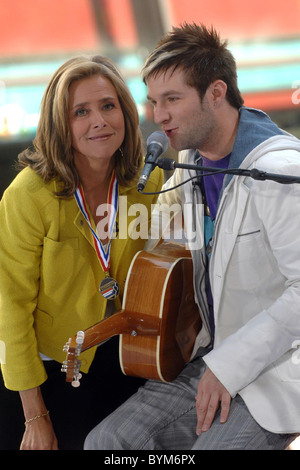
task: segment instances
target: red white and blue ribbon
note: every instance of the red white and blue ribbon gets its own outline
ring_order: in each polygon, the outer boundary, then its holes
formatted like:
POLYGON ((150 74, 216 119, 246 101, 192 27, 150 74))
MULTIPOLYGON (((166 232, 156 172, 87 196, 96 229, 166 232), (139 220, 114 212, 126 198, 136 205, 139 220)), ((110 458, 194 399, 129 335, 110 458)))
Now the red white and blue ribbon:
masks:
POLYGON ((92 226, 87 207, 82 187, 80 186, 76 189, 75 194, 75 198, 77 202, 79 208, 84 217, 87 222, 93 236, 96 252, 101 265, 104 272, 108 274, 109 269, 110 265, 111 237, 114 229, 117 213, 118 207, 118 184, 117 179, 114 171, 113 173, 109 188, 107 201, 108 221, 108 244, 104 247, 98 235, 92 226))

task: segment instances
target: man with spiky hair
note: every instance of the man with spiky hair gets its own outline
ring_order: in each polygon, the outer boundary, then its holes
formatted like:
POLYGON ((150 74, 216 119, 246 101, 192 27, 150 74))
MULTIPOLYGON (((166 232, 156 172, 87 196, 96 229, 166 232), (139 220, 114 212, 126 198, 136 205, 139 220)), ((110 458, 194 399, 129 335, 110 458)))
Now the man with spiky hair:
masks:
POLYGON ((229 450, 263 449, 268 450, 285 449, 300 432, 300 371, 297 348, 300 344, 300 253, 298 239, 300 231, 300 184, 281 184, 272 180, 260 181, 245 175, 223 174, 229 169, 257 169, 265 173, 300 176, 300 141, 283 131, 262 111, 245 107, 237 83, 236 65, 232 54, 213 28, 209 29, 202 25, 183 24, 162 39, 147 60, 143 69, 143 78, 148 88, 148 98, 154 109, 154 119, 166 134, 172 147, 179 152, 179 161, 222 169, 211 175, 204 170, 199 174, 194 170, 176 170, 163 189, 170 189, 159 196, 160 207, 180 202, 182 206, 192 205, 193 227, 200 227, 190 247, 193 259, 195 299, 199 307, 202 323, 191 360, 172 383, 149 381, 129 400, 91 432, 86 441, 86 448, 110 449, 229 450))

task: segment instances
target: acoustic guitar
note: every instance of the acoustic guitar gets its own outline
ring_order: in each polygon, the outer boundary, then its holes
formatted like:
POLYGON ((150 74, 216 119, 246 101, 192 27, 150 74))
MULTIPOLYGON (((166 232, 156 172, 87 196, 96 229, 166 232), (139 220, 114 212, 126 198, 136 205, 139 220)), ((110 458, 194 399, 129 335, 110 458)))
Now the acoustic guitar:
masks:
POLYGON ((121 369, 125 375, 135 376, 168 382, 174 380, 190 359, 196 337, 201 327, 201 322, 199 310, 194 300, 193 279, 193 269, 191 255, 182 244, 170 242, 164 242, 151 252, 141 251, 137 253, 131 263, 126 281, 122 306, 120 311, 88 328, 69 339, 64 348, 67 353, 67 357, 62 366, 62 371, 66 373, 66 382, 72 382, 73 387, 79 386, 81 375, 79 371, 81 363, 79 357, 82 352, 115 335, 120 335, 119 357, 121 369))

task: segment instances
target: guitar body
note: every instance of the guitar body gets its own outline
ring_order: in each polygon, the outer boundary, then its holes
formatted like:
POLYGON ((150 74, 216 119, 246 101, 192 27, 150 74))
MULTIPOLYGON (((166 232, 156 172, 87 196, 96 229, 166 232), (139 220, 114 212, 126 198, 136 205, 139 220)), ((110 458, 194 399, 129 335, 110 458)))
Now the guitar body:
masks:
POLYGON ((142 251, 137 254, 131 265, 128 275, 128 281, 124 295, 124 309, 142 316, 145 314, 159 319, 159 330, 158 335, 121 334, 120 339, 120 364, 124 374, 169 382, 176 378, 190 358, 196 337, 201 327, 201 322, 198 308, 194 300, 192 259, 189 251, 185 249, 183 245, 165 242, 151 252, 142 251))
POLYGON ((80 353, 115 335, 120 335, 120 364, 123 374, 168 382, 174 380, 190 359, 196 337, 202 325, 199 310, 194 300, 193 279, 193 267, 190 252, 182 245, 178 243, 164 242, 151 252, 141 251, 137 253, 130 266, 126 282, 122 310, 99 322, 84 331, 69 339, 64 348, 67 353, 67 357, 62 366, 62 371, 66 373, 66 382, 72 382, 72 386, 79 386, 80 353))

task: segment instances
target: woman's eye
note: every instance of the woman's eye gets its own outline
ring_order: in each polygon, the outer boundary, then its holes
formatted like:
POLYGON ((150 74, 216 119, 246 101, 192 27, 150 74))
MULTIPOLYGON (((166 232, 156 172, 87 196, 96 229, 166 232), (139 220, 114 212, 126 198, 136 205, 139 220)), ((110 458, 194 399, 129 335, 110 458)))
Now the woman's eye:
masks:
POLYGON ((114 104, 112 103, 106 103, 108 104, 104 105, 104 109, 106 110, 110 110, 114 108, 114 104))
POLYGON ((87 110, 84 108, 79 108, 77 111, 76 109, 75 116, 82 117, 80 116, 85 116, 87 114, 87 110))

